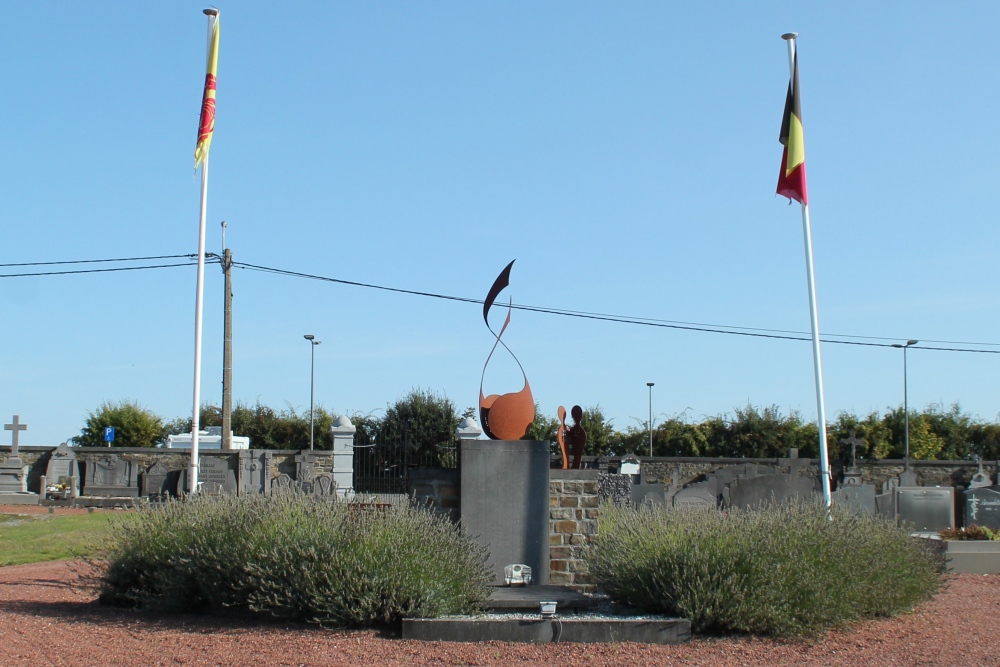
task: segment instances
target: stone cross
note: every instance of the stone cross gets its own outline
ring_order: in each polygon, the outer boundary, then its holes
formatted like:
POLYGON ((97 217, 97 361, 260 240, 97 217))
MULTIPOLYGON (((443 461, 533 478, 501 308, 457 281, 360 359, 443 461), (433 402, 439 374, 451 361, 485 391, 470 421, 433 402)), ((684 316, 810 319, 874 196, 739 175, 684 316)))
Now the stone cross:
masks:
POLYGON ((4 429, 7 430, 12 431, 12 449, 11 456, 15 458, 18 456, 19 435, 19 431, 23 431, 27 429, 27 425, 19 423, 19 415, 13 415, 13 423, 4 425, 4 429))
POLYGON ((855 429, 852 428, 849 433, 850 437, 849 438, 841 439, 840 442, 843 445, 850 445, 851 449, 851 466, 852 468, 856 466, 856 446, 865 444, 863 440, 855 436, 855 429))

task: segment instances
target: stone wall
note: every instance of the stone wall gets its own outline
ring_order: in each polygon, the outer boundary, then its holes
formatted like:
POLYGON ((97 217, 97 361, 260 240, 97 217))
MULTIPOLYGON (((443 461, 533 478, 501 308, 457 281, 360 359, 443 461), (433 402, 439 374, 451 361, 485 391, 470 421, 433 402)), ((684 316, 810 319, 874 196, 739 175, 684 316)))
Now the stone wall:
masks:
MULTIPOLYGON (((134 462, 140 473, 159 461, 171 471, 186 470, 190 463, 190 452, 186 450, 158 448, 83 447, 74 449, 79 463, 81 481, 85 474, 85 462, 102 459, 109 454, 113 454, 126 461, 134 462)), ((30 492, 40 493, 40 479, 45 473, 51 453, 56 447, 34 446, 20 446, 18 455, 29 467, 27 486, 30 492)), ((294 478, 296 471, 295 456, 301 453, 297 450, 270 450, 272 457, 271 478, 284 474, 294 478)), ((315 450, 316 459, 314 467, 316 473, 327 473, 333 470, 333 453, 325 450, 315 450)), ((202 458, 233 458, 234 464, 239 451, 206 450, 199 453, 202 458)), ((10 445, 0 447, 0 459, 6 459, 10 454, 10 445)), ((251 450, 259 454, 267 450, 251 450)))
POLYGON ((408 494, 420 505, 429 507, 436 513, 446 516, 452 521, 457 523, 460 518, 460 475, 458 469, 437 469, 423 468, 410 471, 408 494))
POLYGON ((549 583, 553 585, 564 585, 580 592, 592 592, 595 588, 586 559, 586 549, 596 538, 598 530, 598 470, 557 470, 550 470, 550 500, 549 504, 550 532, 550 564, 549 583))

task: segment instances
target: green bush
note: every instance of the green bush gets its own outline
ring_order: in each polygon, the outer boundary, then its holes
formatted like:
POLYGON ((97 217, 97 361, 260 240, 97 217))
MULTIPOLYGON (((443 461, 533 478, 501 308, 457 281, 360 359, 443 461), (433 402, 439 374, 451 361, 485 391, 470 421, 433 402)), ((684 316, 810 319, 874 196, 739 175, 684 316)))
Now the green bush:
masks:
POLYGON ((265 496, 260 495, 205 497, 148 505, 113 520, 98 561, 101 603, 173 611, 193 611, 236 608, 297 620, 334 625, 360 625, 395 622, 404 617, 429 617, 475 611, 485 599, 491 578, 484 551, 456 526, 422 509, 405 506, 380 509, 318 499, 291 491, 265 496))
POLYGON ((731 510, 726 513, 702 510, 602 507, 600 516, 599 537, 588 558, 599 587, 615 600, 645 612, 665 613, 690 618, 693 631, 707 633, 745 633, 780 636, 807 635, 865 618, 892 615, 930 597, 939 585, 941 564, 937 555, 893 524, 874 516, 852 516, 834 507, 831 515, 818 503, 793 503, 756 510, 731 510))

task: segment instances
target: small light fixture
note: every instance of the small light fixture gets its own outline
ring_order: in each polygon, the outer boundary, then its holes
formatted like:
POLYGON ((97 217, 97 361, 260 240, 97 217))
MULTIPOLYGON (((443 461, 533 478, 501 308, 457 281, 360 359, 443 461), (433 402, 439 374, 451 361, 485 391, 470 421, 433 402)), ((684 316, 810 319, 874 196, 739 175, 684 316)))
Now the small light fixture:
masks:
POLYGON ((540 601, 540 615, 542 619, 555 617, 556 613, 557 601, 540 601))

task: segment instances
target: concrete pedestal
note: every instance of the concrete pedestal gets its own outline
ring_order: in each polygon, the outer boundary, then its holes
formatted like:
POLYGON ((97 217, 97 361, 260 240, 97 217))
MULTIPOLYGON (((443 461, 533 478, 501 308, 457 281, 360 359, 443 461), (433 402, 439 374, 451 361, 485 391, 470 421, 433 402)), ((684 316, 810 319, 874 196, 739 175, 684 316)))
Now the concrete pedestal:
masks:
POLYGON ((496 575, 495 584, 503 584, 505 565, 526 564, 532 568, 532 583, 546 585, 549 580, 549 442, 535 441, 462 440, 461 445, 461 525, 483 546, 490 551, 490 561, 496 575))

